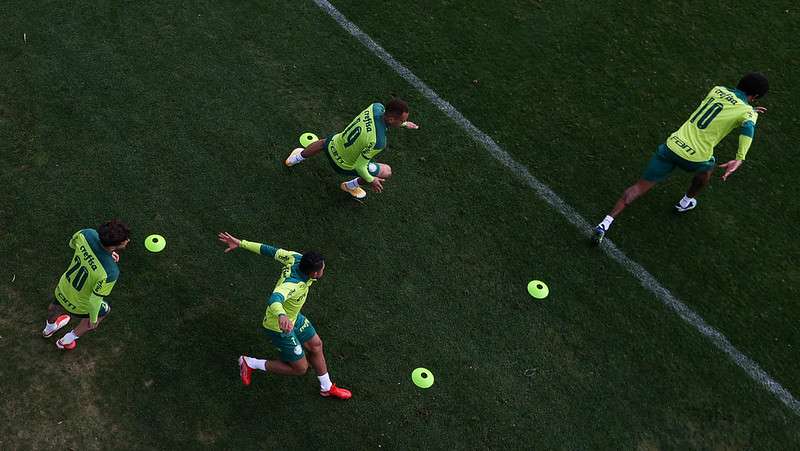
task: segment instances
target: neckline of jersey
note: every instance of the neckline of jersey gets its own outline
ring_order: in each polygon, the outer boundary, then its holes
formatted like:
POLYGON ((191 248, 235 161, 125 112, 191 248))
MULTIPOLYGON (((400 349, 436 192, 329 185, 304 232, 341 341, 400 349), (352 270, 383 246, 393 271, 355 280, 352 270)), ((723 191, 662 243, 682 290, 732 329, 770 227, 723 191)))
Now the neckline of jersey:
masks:
POLYGON ((745 104, 749 104, 746 94, 742 91, 736 88, 726 88, 728 89, 732 92, 741 100, 745 102, 745 104))

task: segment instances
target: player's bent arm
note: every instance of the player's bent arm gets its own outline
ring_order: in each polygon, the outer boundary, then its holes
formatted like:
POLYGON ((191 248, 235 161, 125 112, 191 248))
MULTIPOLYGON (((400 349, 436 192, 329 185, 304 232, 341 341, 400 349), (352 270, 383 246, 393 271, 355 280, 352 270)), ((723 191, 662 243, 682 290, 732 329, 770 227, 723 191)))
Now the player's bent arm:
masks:
POLYGON ((240 247, 249 251, 255 253, 262 255, 267 255, 274 258, 278 250, 278 248, 265 244, 243 240, 241 240, 240 247))
POLYGON ((99 312, 103 298, 92 293, 89 299, 89 312, 90 328, 93 329, 97 326, 99 312))
POLYGON ((273 292, 268 301, 268 311, 276 316, 284 315, 285 317, 286 312, 283 306, 283 303, 285 299, 281 293, 277 293, 273 292))
POLYGON ((368 167, 370 159, 366 158, 362 152, 354 164, 354 169, 356 172, 365 182, 370 183, 374 180, 374 176, 369 173, 368 167))
POLYGON ((739 136, 739 144, 736 156, 736 160, 744 160, 749 149, 752 143, 755 131, 755 124, 751 121, 747 121, 742 125, 741 132, 739 136))

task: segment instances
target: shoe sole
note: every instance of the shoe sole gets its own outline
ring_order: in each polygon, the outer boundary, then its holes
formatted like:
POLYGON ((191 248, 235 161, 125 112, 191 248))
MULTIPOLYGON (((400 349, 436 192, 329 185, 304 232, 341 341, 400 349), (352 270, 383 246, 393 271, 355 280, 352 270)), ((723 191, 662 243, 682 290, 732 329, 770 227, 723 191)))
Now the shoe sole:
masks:
MULTIPOLYGON (((296 149, 292 151, 289 156, 284 162, 285 166, 288 167, 292 167, 297 164, 299 164, 299 162, 294 164, 290 164, 289 160, 293 155, 294 157, 295 153, 298 149, 296 149)), ((299 149, 300 151, 301 153, 303 149, 299 149)))
POLYGON ((320 392, 320 395, 324 398, 330 398, 334 399, 347 400, 352 398, 352 394, 348 397, 339 397, 334 395, 328 394, 322 394, 322 392, 320 392))
POLYGON ((46 334, 42 334, 43 338, 49 338, 51 337, 57 332, 64 327, 70 322, 71 318, 71 317, 67 316, 67 319, 61 325, 57 325, 56 329, 51 332, 52 333, 46 334))
POLYGON ((244 374, 244 367, 246 366, 246 362, 244 360, 243 356, 239 357, 240 378, 240 379, 243 384, 244 385, 249 387, 250 383, 245 381, 244 374))
POLYGON ((59 339, 56 343, 56 345, 59 349, 68 351, 73 350, 76 348, 76 345, 74 341, 73 344, 71 347, 68 347, 68 345, 63 345, 59 339))
POLYGON ((349 190, 345 188, 343 184, 341 186, 340 184, 340 189, 351 196, 353 198, 357 200, 362 200, 367 197, 367 196, 366 192, 362 193, 364 194, 359 197, 359 196, 354 194, 349 190))

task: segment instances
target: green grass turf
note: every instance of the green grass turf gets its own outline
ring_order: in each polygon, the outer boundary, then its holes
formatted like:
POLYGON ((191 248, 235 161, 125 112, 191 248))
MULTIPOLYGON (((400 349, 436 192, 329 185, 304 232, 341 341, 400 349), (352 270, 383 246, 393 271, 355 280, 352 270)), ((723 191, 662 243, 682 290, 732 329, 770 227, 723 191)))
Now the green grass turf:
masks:
MULTIPOLYGON (((0 345, 3 355, 0 448, 147 448, 499 448, 785 449, 800 446, 800 420, 609 260, 453 124, 309 2, 222 2, 74 5, 13 2, 2 5, 0 51, 0 173, 8 195, 0 198, 0 255, 2 259, 0 345), (240 387, 235 360, 240 353, 275 356, 259 329, 265 298, 278 272, 276 263, 249 253, 223 254, 213 235, 221 230, 295 249, 318 249, 328 257, 328 269, 304 309, 324 339, 333 379, 356 394, 347 404, 318 398, 314 375, 292 378, 255 374, 252 387, 240 387), (136 242, 125 254, 109 320, 66 355, 38 336, 53 285, 67 264, 69 234, 115 215, 134 226, 136 242), (385 193, 359 206, 337 190, 337 178, 321 157, 287 171, 281 162, 302 131, 334 132, 369 102, 385 99, 393 91, 410 101, 420 132, 393 131, 383 159, 396 169, 385 193), (425 392, 412 387, 408 375, 418 365, 433 370, 437 384, 425 392), (531 302, 524 285, 534 276, 550 283, 551 295, 546 302, 531 302), (140 244, 148 233, 165 234, 169 246, 161 255, 148 254, 140 244)), ((790 147, 793 120, 790 22, 797 14, 771 5, 768 35, 745 39, 707 21, 680 22, 702 8, 688 3, 638 10, 593 9, 579 4, 408 2, 403 6, 341 4, 343 11, 587 216, 601 216, 625 184, 634 179, 652 149, 716 80, 731 81, 753 66, 769 72, 774 86, 749 162, 727 185, 715 184, 694 214, 678 220, 666 214, 687 178, 678 176, 630 210, 612 234, 621 247, 794 393, 800 391, 791 351, 800 345, 796 328, 797 244, 790 237, 796 191, 780 152, 790 147), (705 43, 735 41, 738 53, 710 53, 705 43), (670 33, 680 23, 693 33, 670 33)), ((702 7, 719 24, 740 18, 718 4, 702 7)), ((757 24, 740 23, 754 35, 757 24)))

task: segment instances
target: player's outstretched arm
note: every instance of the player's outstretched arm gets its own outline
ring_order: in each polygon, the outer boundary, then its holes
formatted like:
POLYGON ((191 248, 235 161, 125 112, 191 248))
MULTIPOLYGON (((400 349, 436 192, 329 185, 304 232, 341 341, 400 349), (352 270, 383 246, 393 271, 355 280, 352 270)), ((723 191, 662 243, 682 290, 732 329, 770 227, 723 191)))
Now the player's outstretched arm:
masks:
POLYGON ((722 181, 726 181, 728 177, 740 167, 742 163, 742 160, 731 160, 726 163, 718 165, 722 168, 726 170, 722 177, 722 181))
POLYGON ((226 232, 220 232, 218 235, 218 240, 224 243, 228 246, 224 251, 226 253, 230 252, 238 248, 241 244, 241 240, 237 238, 226 232))

